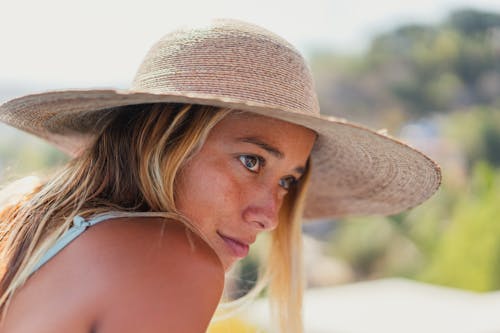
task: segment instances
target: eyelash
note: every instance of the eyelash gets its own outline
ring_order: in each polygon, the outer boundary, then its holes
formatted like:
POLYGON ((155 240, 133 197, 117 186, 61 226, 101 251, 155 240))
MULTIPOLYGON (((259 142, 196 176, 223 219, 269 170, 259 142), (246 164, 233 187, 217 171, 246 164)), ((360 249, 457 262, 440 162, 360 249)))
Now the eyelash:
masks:
POLYGON ((241 163, 251 172, 256 173, 260 172, 261 168, 264 167, 265 163, 265 159, 263 157, 256 155, 241 155, 238 157, 241 163), (248 164, 248 163, 250 159, 255 163, 255 166, 252 166, 248 164), (259 168, 257 170, 251 169, 256 166, 259 168))
MULTIPOLYGON (((260 173, 261 168, 265 166, 265 160, 263 157, 256 155, 239 155, 238 158, 243 165, 246 169, 253 173, 260 173), (249 160, 250 158, 255 165, 249 165, 249 160), (252 169, 257 166, 257 170, 252 169)), ((291 187, 295 185, 298 181, 295 177, 291 176, 287 176, 280 179, 279 184, 282 188, 288 191, 291 187)))
POLYGON ((284 189, 288 191, 291 188, 296 185, 298 181, 295 177, 291 176, 288 176, 281 179, 280 180, 279 185, 284 189))

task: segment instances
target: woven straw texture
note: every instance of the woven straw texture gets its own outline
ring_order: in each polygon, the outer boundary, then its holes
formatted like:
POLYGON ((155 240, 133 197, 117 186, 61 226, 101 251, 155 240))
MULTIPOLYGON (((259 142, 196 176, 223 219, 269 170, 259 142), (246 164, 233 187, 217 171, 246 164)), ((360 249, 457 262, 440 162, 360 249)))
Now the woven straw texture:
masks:
POLYGON ((204 28, 180 30, 167 35, 152 47, 139 68, 130 90, 68 90, 29 95, 12 100, 0 106, 0 121, 46 139, 74 157, 87 147, 94 137, 100 133, 119 106, 146 103, 186 103, 211 105, 253 112, 295 123, 315 130, 319 135, 312 154, 312 180, 306 204, 305 217, 310 219, 372 214, 393 214, 417 205, 431 196, 438 188, 442 178, 437 164, 421 153, 397 140, 343 120, 321 116, 310 70, 301 55, 287 41, 264 29, 244 22, 229 20, 219 20, 204 28))

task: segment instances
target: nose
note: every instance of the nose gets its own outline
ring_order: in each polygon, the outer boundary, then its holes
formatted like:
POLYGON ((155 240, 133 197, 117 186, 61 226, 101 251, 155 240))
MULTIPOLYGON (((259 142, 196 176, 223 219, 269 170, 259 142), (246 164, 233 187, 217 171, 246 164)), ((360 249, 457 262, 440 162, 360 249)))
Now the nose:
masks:
POLYGON ((264 187, 259 189, 258 195, 254 195, 253 199, 245 209, 243 219, 260 231, 269 231, 275 229, 279 222, 279 213, 284 197, 283 190, 280 186, 274 187, 264 187))

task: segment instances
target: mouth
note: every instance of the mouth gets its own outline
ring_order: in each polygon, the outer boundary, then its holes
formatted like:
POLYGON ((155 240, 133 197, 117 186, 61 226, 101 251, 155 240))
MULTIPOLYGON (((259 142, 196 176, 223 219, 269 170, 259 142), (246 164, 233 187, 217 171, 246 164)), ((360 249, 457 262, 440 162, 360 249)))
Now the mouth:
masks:
POLYGON ((247 256, 249 251, 249 244, 243 242, 239 240, 224 235, 217 231, 217 234, 222 238, 229 249, 233 256, 241 258, 243 258, 247 256))

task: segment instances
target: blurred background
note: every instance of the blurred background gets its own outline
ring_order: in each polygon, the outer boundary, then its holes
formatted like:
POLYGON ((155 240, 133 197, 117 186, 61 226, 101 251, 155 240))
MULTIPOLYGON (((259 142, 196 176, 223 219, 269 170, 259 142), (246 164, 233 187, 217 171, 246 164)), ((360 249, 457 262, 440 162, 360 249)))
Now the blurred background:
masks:
MULTIPOLYGON (((376 2, 311 0, 306 2, 268 1, 226 1, 196 2, 142 1, 136 4, 113 1, 5 1, 0 4, 0 102, 28 93, 64 88, 128 88, 136 69, 149 46, 164 34, 180 26, 206 22, 213 17, 239 18, 261 25, 281 35, 298 47, 308 60, 315 77, 322 113, 345 118, 378 129, 383 129, 429 155, 442 166, 443 183, 439 191, 426 203, 410 211, 395 216, 356 218, 309 223, 304 226, 307 287, 305 310, 307 332, 500 332, 500 321, 492 309, 500 307, 500 187, 500 1, 403 1, 380 0, 376 2)), ((0 186, 6 186, 20 177, 48 175, 68 158, 39 139, 0 124, 0 186)), ((254 306, 232 319, 215 323, 209 332, 269 332, 269 320, 259 299, 254 306)), ((258 245, 231 275, 228 293, 234 297, 244 294, 255 281, 263 250, 258 245)))

